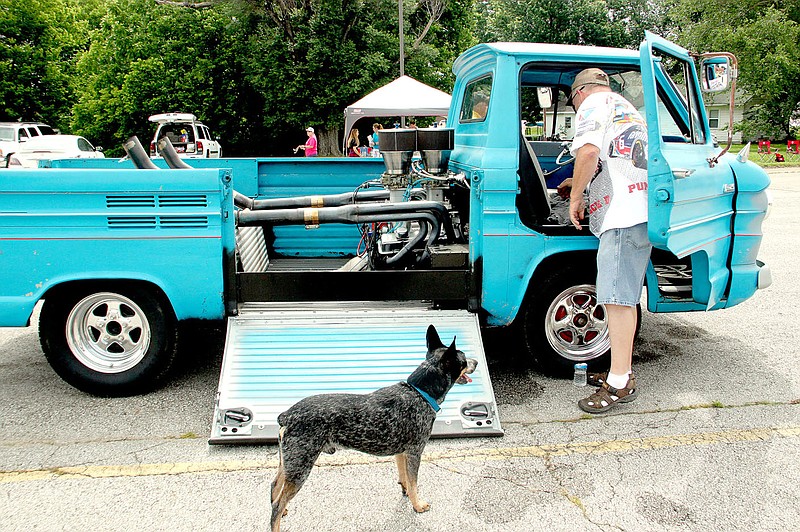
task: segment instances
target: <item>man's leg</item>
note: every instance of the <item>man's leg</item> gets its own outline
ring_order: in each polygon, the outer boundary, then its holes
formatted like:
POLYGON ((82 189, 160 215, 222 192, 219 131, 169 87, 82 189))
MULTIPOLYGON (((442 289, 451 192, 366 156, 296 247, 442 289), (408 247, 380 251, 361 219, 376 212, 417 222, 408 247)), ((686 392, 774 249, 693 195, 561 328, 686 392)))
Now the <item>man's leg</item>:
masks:
POLYGON ((626 375, 631 371, 633 346, 634 339, 637 323, 637 314, 636 307, 607 304, 605 306, 608 318, 608 324, 611 347, 611 362, 610 373, 616 375, 626 375))
POLYGON ((635 399, 636 387, 635 380, 631 372, 633 344, 637 322, 637 314, 636 307, 610 304, 605 304, 608 321, 609 334, 611 345, 611 367, 603 382, 597 390, 588 397, 579 401, 578 405, 582 410, 593 414, 605 412, 611 408, 618 402, 628 402, 635 399))

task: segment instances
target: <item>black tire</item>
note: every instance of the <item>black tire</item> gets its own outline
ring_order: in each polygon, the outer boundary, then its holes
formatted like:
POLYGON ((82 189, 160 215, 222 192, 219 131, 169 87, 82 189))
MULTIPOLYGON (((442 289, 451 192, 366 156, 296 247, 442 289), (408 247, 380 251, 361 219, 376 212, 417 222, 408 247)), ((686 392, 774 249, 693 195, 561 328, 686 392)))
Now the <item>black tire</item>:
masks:
MULTIPOLYGON (((607 371, 610 364, 610 345, 605 308, 597 304, 594 269, 567 268, 548 274, 530 292, 523 323, 523 331, 527 348, 544 373, 557 378, 572 377, 575 363, 586 362, 590 371, 607 371)), ((637 307, 639 315, 637 326, 641 321, 641 309, 637 307)))
POLYGON ((98 396, 119 397, 141 394, 152 390, 166 377, 175 362, 177 349, 177 334, 176 319, 169 305, 152 289, 140 287, 121 287, 108 289, 98 288, 61 291, 46 298, 39 318, 39 335, 44 354, 55 372, 67 382, 81 391, 98 396))

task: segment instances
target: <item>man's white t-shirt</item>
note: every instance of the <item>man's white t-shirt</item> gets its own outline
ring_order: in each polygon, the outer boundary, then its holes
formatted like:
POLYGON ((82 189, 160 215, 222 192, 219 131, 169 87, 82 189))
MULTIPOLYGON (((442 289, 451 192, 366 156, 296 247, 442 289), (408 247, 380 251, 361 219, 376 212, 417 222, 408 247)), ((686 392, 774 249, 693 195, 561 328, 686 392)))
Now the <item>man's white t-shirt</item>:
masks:
POLYGON ((598 236, 608 229, 632 227, 647 220, 647 133, 645 121, 635 107, 620 95, 612 92, 596 92, 587 96, 577 111, 576 122, 576 132, 570 151, 574 156, 582 145, 591 144, 600 149, 600 171, 590 184, 588 212, 591 232, 598 236))

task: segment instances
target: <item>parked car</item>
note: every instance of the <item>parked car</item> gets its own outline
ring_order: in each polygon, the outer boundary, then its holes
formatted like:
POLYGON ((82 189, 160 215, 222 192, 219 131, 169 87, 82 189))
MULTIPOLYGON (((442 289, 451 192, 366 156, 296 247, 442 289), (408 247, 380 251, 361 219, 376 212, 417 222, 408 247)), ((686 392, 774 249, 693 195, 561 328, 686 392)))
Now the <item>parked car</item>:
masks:
POLYGON ((9 166, 20 166, 30 168, 37 168, 40 160, 51 159, 90 158, 105 158, 101 147, 94 147, 85 137, 74 135, 62 135, 46 135, 32 138, 27 141, 10 157, 9 166))
POLYGON ((32 138, 44 135, 54 135, 58 132, 48 125, 37 122, 0 122, 0 158, 4 158, 9 154, 17 152, 23 144, 32 138))
POLYGON ((168 138, 179 155, 184 158, 220 158, 222 149, 218 138, 213 137, 208 127, 198 120, 194 114, 188 113, 165 113, 150 116, 149 120, 158 124, 154 137, 150 144, 150 157, 159 156, 157 143, 159 139, 165 136, 168 138))

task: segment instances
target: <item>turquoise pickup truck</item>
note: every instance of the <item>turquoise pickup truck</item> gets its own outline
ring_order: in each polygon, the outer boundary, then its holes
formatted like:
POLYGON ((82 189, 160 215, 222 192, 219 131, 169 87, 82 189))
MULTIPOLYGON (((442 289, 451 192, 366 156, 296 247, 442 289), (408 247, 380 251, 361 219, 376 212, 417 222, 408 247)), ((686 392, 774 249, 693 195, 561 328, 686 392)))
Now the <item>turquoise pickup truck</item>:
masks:
MULTIPOLYGON (((180 321, 227 320, 228 329, 211 441, 274 439, 276 413, 303 396, 324 391, 365 391, 404 378, 420 361, 427 323, 435 323, 443 337, 457 335, 459 348, 483 362, 482 328, 513 326, 545 373, 569 376, 578 361, 600 368, 608 363, 609 341, 604 308, 595 301, 595 236, 572 227, 554 187, 571 173, 569 142, 574 114, 565 103, 574 76, 588 65, 606 70, 613 88, 642 110, 648 125, 646 154, 634 138, 615 155, 639 157, 648 170, 649 235, 654 247, 645 282, 646 308, 651 312, 708 311, 737 305, 770 284, 769 268, 758 260, 769 180, 763 170, 712 139, 702 98, 703 90, 732 90, 738 72, 734 56, 722 53, 698 56, 649 33, 638 51, 592 47, 518 43, 481 44, 464 52, 452 66, 456 77, 446 128, 384 131, 380 140, 383 159, 297 158, 178 160, 165 156, 152 162, 132 144, 130 160, 45 160, 38 169, 0 171, 0 326, 26 326, 40 301, 39 330, 44 354, 59 376, 82 391, 107 396, 143 393, 162 383, 174 362, 180 321), (477 104, 489 101, 485 111, 476 112, 477 104)), ((437 435, 502 433, 485 362, 468 385, 448 397, 434 431, 437 435)))

